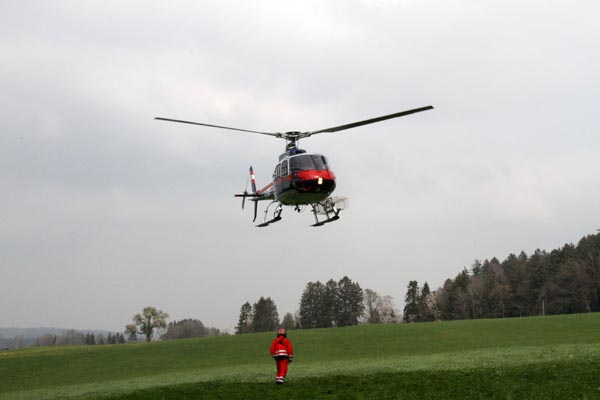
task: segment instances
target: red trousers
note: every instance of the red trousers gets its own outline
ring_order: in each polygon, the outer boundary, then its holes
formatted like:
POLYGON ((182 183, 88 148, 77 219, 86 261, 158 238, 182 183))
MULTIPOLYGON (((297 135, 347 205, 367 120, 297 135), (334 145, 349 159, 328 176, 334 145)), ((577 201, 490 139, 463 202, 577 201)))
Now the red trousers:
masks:
POLYGON ((288 358, 286 357, 279 357, 275 359, 277 368, 277 374, 276 378, 285 378, 287 373, 288 367, 288 358))

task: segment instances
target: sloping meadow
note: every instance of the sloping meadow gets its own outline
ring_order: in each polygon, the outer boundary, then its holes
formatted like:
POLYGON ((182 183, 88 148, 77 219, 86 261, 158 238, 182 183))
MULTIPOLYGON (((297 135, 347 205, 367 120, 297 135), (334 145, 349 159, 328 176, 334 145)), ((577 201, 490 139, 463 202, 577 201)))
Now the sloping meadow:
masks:
POLYGON ((228 398, 260 399, 281 395, 287 399, 328 398, 521 398, 600 398, 600 313, 545 317, 386 325, 365 325, 343 328, 290 331, 288 335, 294 346, 295 355, 284 387, 274 386, 274 364, 269 354, 269 345, 275 333, 192 339, 163 342, 103 346, 38 348, 0 353, 0 399, 28 399, 99 398, 132 399, 155 398, 167 399, 228 398))

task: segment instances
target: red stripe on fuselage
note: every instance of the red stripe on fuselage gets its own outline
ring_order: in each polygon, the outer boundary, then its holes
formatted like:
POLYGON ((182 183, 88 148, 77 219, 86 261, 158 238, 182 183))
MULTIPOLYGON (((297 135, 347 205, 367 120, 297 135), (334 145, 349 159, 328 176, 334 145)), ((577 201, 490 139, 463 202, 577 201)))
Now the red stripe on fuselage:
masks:
POLYGON ((324 180, 335 180, 335 175, 332 171, 326 170, 302 170, 304 171, 299 171, 292 174, 279 177, 275 178, 274 182, 260 191, 259 193, 265 190, 270 186, 274 184, 280 184, 286 181, 292 181, 296 177, 302 180, 318 180, 320 177, 324 180))
POLYGON ((294 174, 298 177, 303 180, 313 180, 321 178, 324 180, 335 180, 335 175, 332 171, 326 170, 306 170, 302 171, 299 171, 294 174))

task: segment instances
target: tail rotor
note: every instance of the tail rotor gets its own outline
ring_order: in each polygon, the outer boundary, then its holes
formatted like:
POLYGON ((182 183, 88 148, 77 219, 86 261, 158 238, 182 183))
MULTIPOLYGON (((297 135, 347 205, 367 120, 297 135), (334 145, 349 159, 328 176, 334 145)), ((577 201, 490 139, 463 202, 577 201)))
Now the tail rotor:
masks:
MULTIPOLYGON (((251 165, 249 169, 250 174, 250 178, 252 190, 252 193, 255 197, 257 190, 256 185, 256 181, 254 173, 253 168, 251 165)), ((255 198, 254 201, 254 216, 253 221, 254 223, 257 217, 257 212, 258 202, 255 198)))
POLYGON ((235 197, 242 197, 242 210, 245 206, 245 200, 249 196, 254 203, 254 216, 253 221, 254 223, 257 217, 258 198, 260 196, 257 192, 256 181, 252 165, 249 169, 249 176, 246 182, 246 187, 243 194, 235 194, 235 197), (248 181, 250 181, 251 185, 252 192, 248 194, 248 181))
POLYGON ((242 209, 243 210, 244 210, 245 202, 245 200, 248 194, 248 190, 247 192, 249 178, 247 178, 247 179, 244 192, 243 192, 242 209))

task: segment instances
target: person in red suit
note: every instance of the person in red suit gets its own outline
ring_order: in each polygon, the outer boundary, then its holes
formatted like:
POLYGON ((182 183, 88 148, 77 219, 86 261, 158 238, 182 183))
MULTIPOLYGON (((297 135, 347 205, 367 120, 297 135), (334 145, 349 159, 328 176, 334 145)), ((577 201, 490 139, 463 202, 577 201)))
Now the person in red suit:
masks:
POLYGON ((293 351, 291 343, 287 338, 287 334, 286 329, 282 328, 278 330, 276 339, 272 342, 270 350, 271 356, 276 360, 277 373, 275 382, 278 384, 284 384, 288 368, 288 363, 292 363, 293 351))

